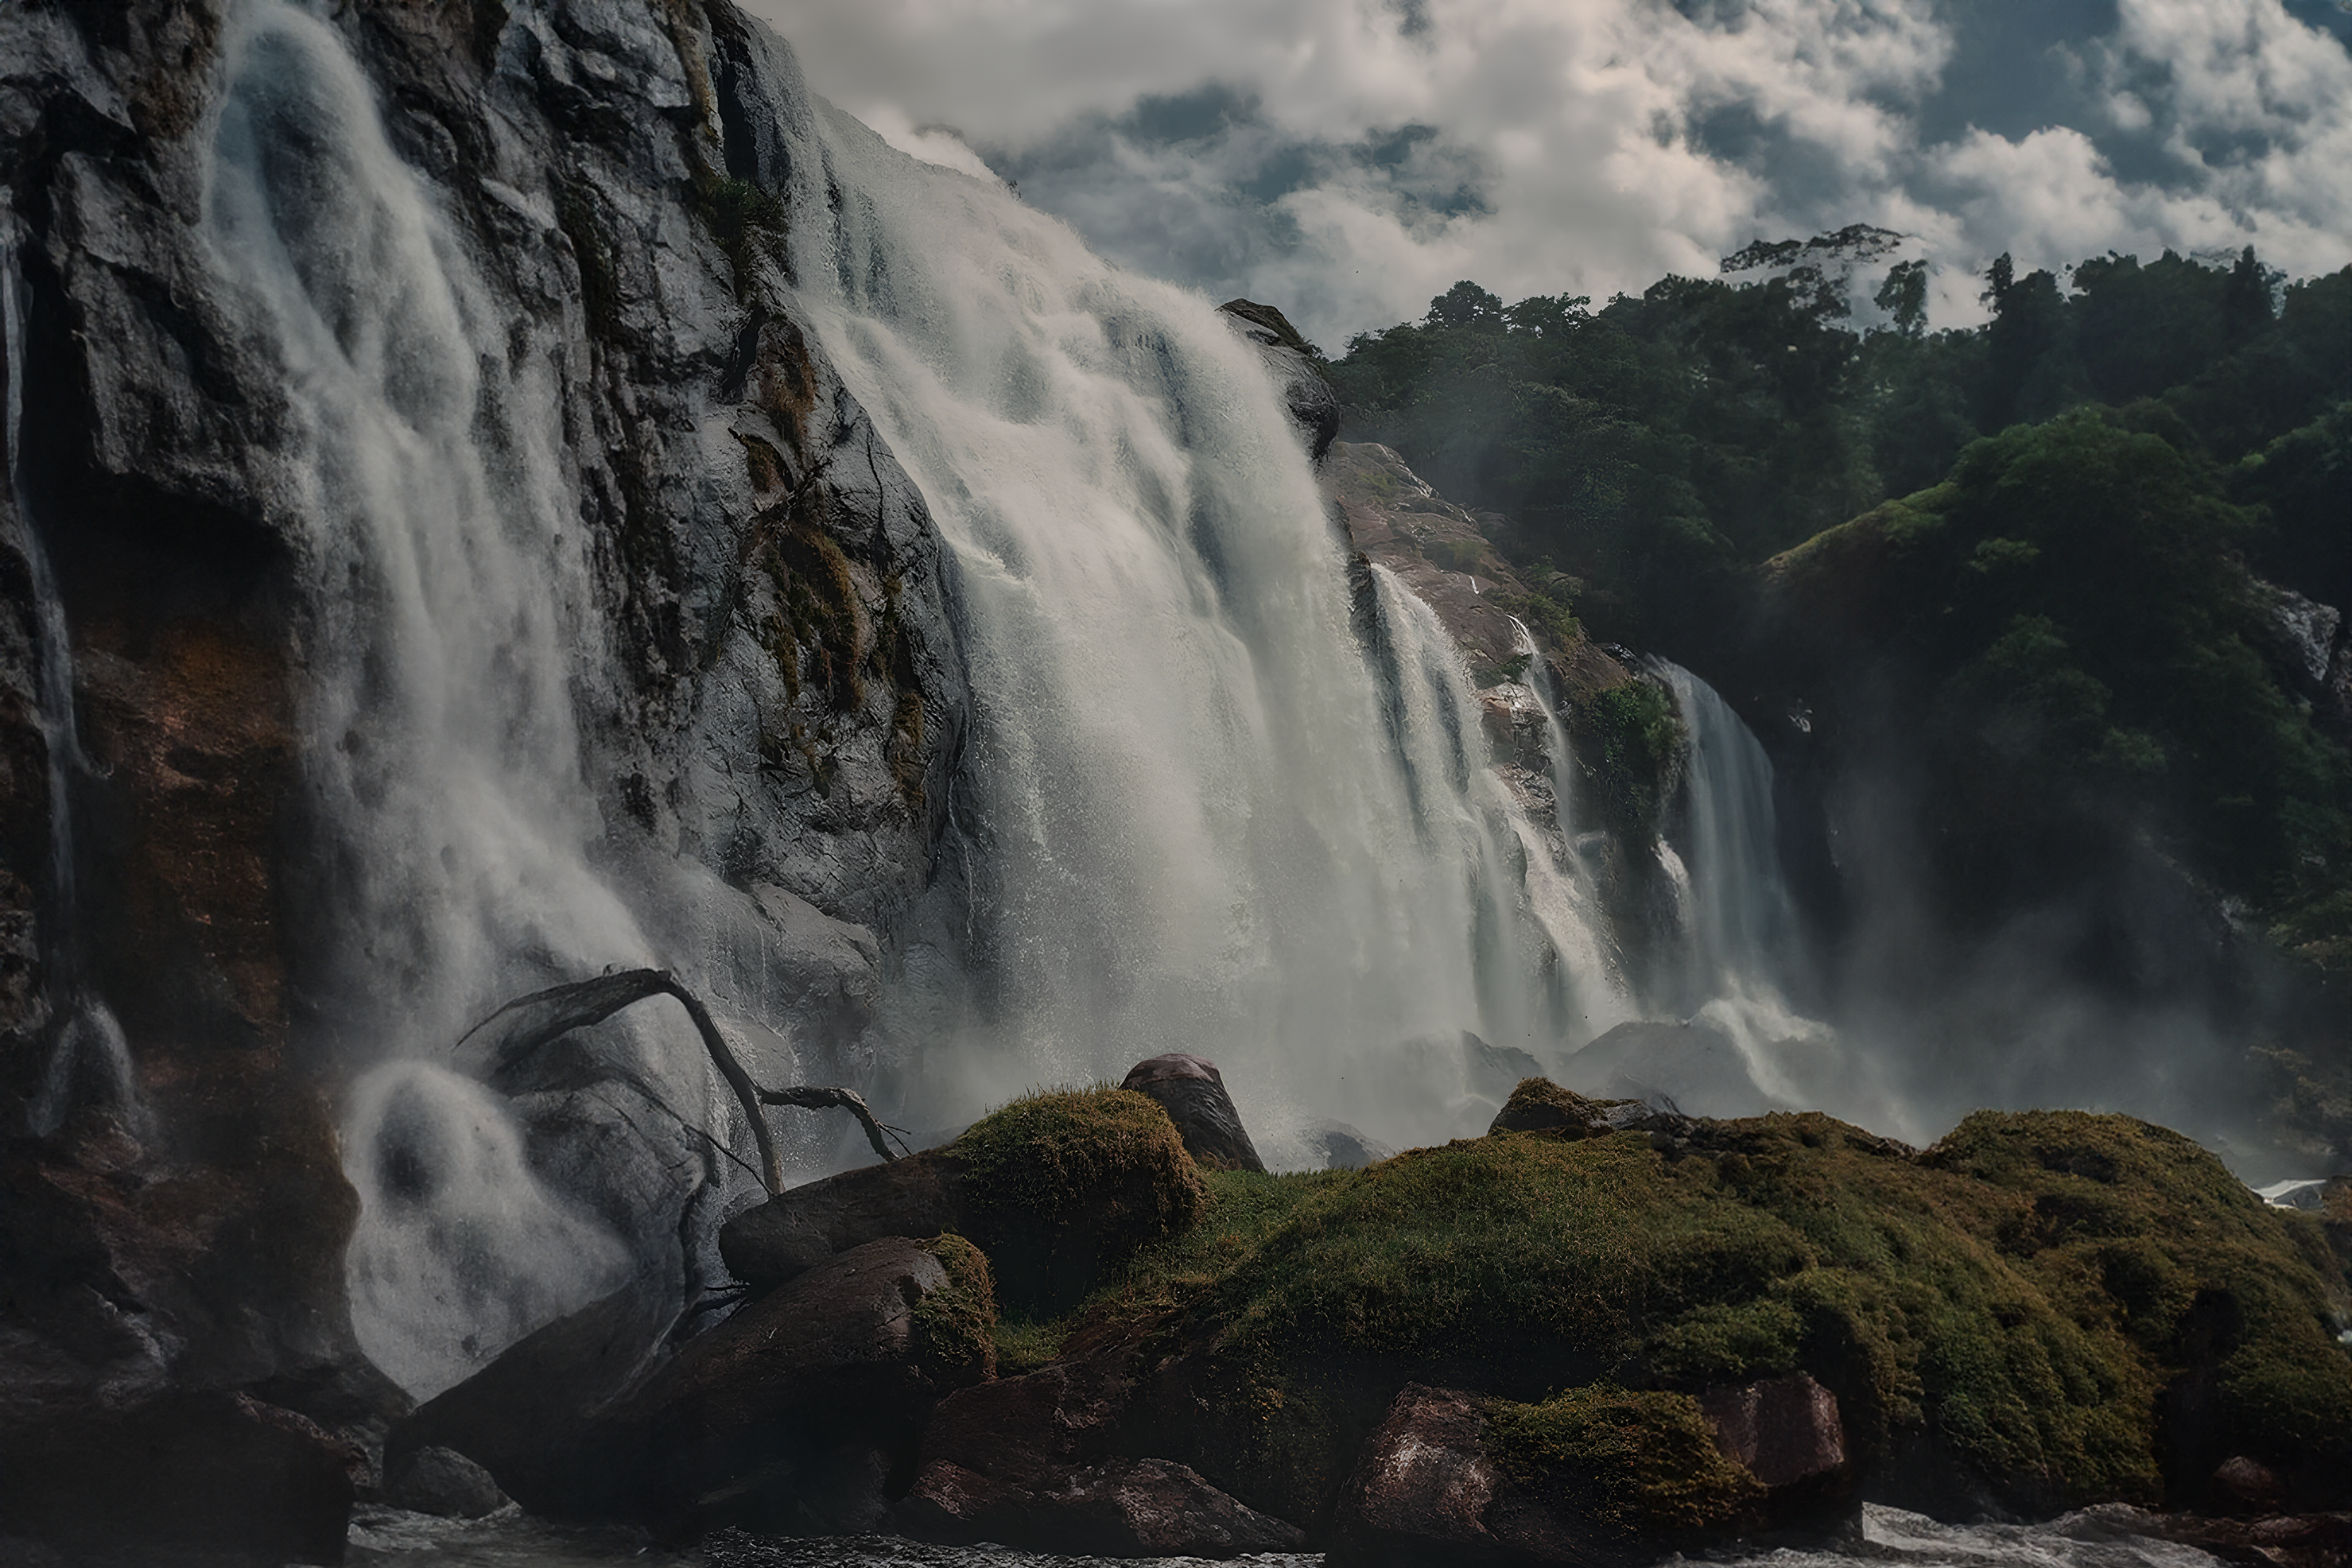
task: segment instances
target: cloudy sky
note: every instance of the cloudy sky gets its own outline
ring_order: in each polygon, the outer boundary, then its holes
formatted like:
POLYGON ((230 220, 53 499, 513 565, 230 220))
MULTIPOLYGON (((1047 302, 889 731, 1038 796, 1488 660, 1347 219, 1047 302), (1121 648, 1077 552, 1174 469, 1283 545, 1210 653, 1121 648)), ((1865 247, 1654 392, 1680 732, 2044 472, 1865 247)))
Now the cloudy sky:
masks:
POLYGON ((796 47, 814 87, 909 151, 1015 181, 1024 200, 1068 219, 1103 255, 1224 297, 1273 301, 1334 353, 1349 334, 1421 314, 1431 296, 1466 276, 1504 296, 1638 291, 1664 273, 1714 274, 1718 258, 1757 238, 1800 237, 1860 222, 1912 234, 1933 263, 1938 322, 1975 320, 1976 276, 1997 252, 2053 268, 2105 251, 2212 253, 2247 244, 2295 277, 2352 263, 2352 0, 747 0, 796 47))

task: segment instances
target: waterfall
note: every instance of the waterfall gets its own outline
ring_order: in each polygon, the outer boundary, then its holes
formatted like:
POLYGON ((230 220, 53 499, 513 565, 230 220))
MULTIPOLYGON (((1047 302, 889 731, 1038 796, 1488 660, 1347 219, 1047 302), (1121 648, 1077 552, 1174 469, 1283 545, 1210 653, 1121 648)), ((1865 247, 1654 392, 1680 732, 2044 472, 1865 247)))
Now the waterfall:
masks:
POLYGON ((1829 1026, 1799 1011, 1790 1000, 1809 989, 1811 960, 1806 938, 1780 863, 1771 762, 1755 735, 1713 688, 1688 669, 1654 657, 1647 667, 1672 689, 1688 738, 1684 782, 1684 853, 1662 840, 1656 850, 1685 910, 1686 948, 1676 985, 1693 1023, 1704 1022, 1728 1040, 1757 1092, 1786 1107, 1831 1109, 1874 1125, 1889 1125, 1890 1112, 1871 1075, 1850 1058, 1829 1026))
POLYGON ((1689 873, 1693 889, 1693 958, 1702 986, 1732 981, 1784 989, 1801 960, 1801 937, 1779 856, 1771 763, 1757 738, 1711 686, 1677 664, 1654 657, 1648 666, 1672 689, 1687 734, 1685 787, 1689 873))
POLYGON ((19 264, 20 230, 13 208, 0 202, 0 352, 5 358, 5 421, 7 487, 15 504, 32 594, 36 639, 37 717, 46 751, 50 878, 44 958, 51 1037, 47 1061, 26 1112, 30 1131, 39 1137, 56 1132, 77 1106, 94 1101, 110 1106, 127 1129, 141 1135, 149 1130, 127 1043, 110 1008, 85 987, 81 972, 73 801, 74 777, 89 771, 75 717, 73 652, 64 607, 25 483, 22 430, 25 394, 25 285, 19 264))
POLYGON ((346 1269, 362 1347, 420 1396, 456 1381, 519 1332, 616 1284, 622 1247, 541 1187, 518 1156, 517 1132, 498 1098, 425 1063, 493 1000, 547 977, 654 961, 630 911, 587 863, 598 814, 582 777, 572 684, 600 680, 577 503, 563 463, 547 353, 509 352, 509 330, 415 175, 386 144, 370 86, 328 26, 274 0, 254 0, 237 13, 204 217, 223 279, 247 295, 283 364, 295 442, 288 509, 302 520, 314 612, 299 700, 310 810, 330 837, 314 907, 345 1050, 373 1068, 354 1087, 344 1142, 364 1211, 346 1269))
POLYGON ((1002 186, 908 159, 850 118, 828 110, 793 161, 793 262, 825 348, 919 485, 951 550, 975 710, 970 767, 979 874, 971 917, 989 987, 963 999, 957 1037, 930 1042, 929 1079, 1002 1093, 1031 1082, 1112 1077, 1150 1053, 1178 1048, 1213 1056, 1257 1120, 1339 1114, 1400 1143, 1468 1130, 1469 1106, 1412 1067, 1412 1042, 1472 1029, 1500 1044, 1554 1048, 1567 1027, 1539 1000, 1549 942, 1528 908, 1517 836, 1506 830, 1478 712, 1454 646, 1425 605, 1376 571, 1378 633, 1370 660, 1350 627, 1345 562, 1309 466, 1254 351, 1196 295, 1116 271, 1002 186))

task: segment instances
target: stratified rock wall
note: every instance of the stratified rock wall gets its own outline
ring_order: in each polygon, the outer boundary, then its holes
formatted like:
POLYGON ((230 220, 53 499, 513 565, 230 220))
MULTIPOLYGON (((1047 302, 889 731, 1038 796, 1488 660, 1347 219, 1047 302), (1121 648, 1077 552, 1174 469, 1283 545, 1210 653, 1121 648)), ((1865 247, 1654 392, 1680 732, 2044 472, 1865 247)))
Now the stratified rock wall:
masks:
MULTIPOLYGON (((389 1006, 477 1016, 502 997, 435 995, 432 974, 358 983, 349 828, 322 808, 319 759, 362 738, 314 732, 331 596, 359 588, 331 580, 292 375, 254 291, 222 267, 207 209, 219 116, 238 38, 271 5, 91 3, 0 12, 0 165, 12 309, 8 478, 0 500, 0 1469, 53 1418, 109 1395, 128 1412, 173 1386, 247 1390, 338 1428, 380 1419, 402 1400, 357 1361, 344 1301, 341 1255, 358 1206, 341 1168, 333 1109, 389 1006), (58 865, 51 789, 64 783, 74 853, 58 865), (126 1082, 96 1023, 100 1008, 120 1023, 126 1082), (43 699, 70 649, 70 710, 43 699), (45 612, 68 646, 44 647, 45 612)), ((867 1083, 895 1051, 873 1014, 903 912, 937 880, 967 707, 940 549, 921 500, 797 316, 778 240, 790 122, 812 109, 788 53, 725 4, 446 2, 345 5, 328 22, 371 86, 383 132, 505 331, 499 388, 536 388, 562 440, 555 486, 573 502, 593 602, 569 607, 579 765, 603 820, 585 853, 665 961, 766 1023, 770 1076, 867 1083)), ((697 1173, 612 1182, 661 1200, 633 1242, 674 1247, 697 1173)), ((540 1086, 551 1169, 579 1167, 583 1111, 565 1086, 540 1086)), ((485 403, 476 419, 491 466, 513 412, 485 403)))

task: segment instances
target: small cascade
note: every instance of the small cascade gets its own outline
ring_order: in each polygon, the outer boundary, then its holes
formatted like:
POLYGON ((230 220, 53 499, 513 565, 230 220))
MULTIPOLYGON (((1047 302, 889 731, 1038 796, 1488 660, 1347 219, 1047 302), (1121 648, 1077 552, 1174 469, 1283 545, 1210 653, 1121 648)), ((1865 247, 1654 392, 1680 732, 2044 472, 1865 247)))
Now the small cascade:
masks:
POLYGON ((1579 833, 1574 812, 1574 753, 1548 664, 1525 624, 1513 617, 1519 652, 1528 659, 1528 690, 1543 721, 1557 849, 1522 813, 1513 823, 1523 837, 1528 898, 1559 956, 1572 991, 1563 1043, 1572 1049, 1639 1014, 1626 989, 1622 971, 1601 935, 1607 924, 1591 871, 1577 850, 1579 833))
MULTIPOLYGON (((1723 1110, 1748 1111, 1768 1105, 1868 1111, 1871 1121, 1885 1123, 1885 1107, 1868 1097, 1830 1026, 1792 1006, 1790 996, 1809 990, 1811 961, 1804 932, 1782 869, 1779 850, 1772 765, 1759 741, 1710 685, 1677 664, 1654 657, 1647 666, 1673 692, 1687 734, 1682 844, 1658 843, 1658 860, 1675 895, 1685 944, 1670 1005, 1682 1018, 1683 1034, 1669 1042, 1695 1066, 1717 1059, 1710 1052, 1723 1052, 1749 1082, 1693 1085, 1681 1078, 1689 1109, 1708 1110, 1710 1093, 1723 1110)), ((1631 1058, 1620 1069, 1629 1081, 1642 1081, 1643 1063, 1631 1058)))
MULTIPOLYGON (((332 841, 321 858, 330 884, 315 893, 340 1043, 356 1063, 383 1062, 355 1084, 344 1138, 351 1176, 366 1202, 346 1267, 361 1345, 420 1397, 454 1380, 517 1335, 608 1289, 618 1242, 542 1191, 521 1162, 520 1134, 486 1095, 414 1058, 446 1047, 488 1005, 551 978, 656 961, 630 910, 588 863, 599 814, 582 775, 572 687, 604 680, 576 497, 562 452, 551 349, 494 302, 416 175, 386 143, 370 86, 329 26, 277 0, 250 0, 235 21, 204 219, 223 279, 245 296, 284 367, 297 432, 295 511, 308 530, 316 620, 298 699, 310 810, 332 841)), ((698 1104, 703 1069, 685 1052, 667 1065, 677 1103, 698 1104)))
POLYGON ((428 1063, 410 1058, 381 1068, 356 1086, 346 1124, 351 1147, 362 1152, 347 1168, 368 1220, 352 1237, 345 1271, 354 1305, 398 1303, 407 1314, 395 1335, 374 1324, 362 1343, 381 1369, 421 1400, 462 1381, 513 1341, 556 1316, 616 1289, 629 1278, 633 1263, 625 1246, 604 1227, 549 1193, 529 1165, 522 1131, 503 1102, 479 1083, 428 1063))
POLYGON ((46 751, 51 867, 45 963, 51 1029, 48 1060, 28 1111, 29 1130, 38 1137, 56 1132, 78 1106, 106 1105, 134 1135, 150 1131, 124 1036, 111 1012, 84 984, 79 950, 79 889, 72 796, 75 778, 90 771, 79 737, 74 700, 74 662, 69 630, 47 552, 31 510, 23 466, 24 358, 26 350, 25 287, 18 258, 19 231, 14 211, 0 204, 0 350, 5 357, 5 427, 8 489, 17 509, 21 543, 30 577, 37 638, 38 715, 46 751))
POLYGON ((1653 658, 1649 667, 1673 691, 1688 736, 1685 787, 1687 861, 1693 889, 1694 958, 1696 984, 1706 989, 1729 977, 1781 988, 1794 980, 1803 949, 1796 912, 1780 865, 1773 794, 1773 770, 1760 742, 1710 685, 1672 661, 1653 658))

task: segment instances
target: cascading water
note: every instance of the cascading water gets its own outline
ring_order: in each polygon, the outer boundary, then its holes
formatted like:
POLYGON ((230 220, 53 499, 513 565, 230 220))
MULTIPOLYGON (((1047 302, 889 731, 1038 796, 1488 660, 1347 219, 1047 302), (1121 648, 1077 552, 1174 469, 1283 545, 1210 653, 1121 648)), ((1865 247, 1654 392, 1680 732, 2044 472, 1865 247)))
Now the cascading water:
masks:
POLYGON ((1812 960, 1779 855, 1772 764, 1759 740, 1715 689, 1690 671, 1664 658, 1651 658, 1648 668, 1673 690, 1687 734, 1683 852, 1661 840, 1658 855, 1683 900, 1687 946, 1674 979, 1673 1009, 1727 1039, 1756 1093, 1786 1108, 1819 1108, 1899 1135, 1918 1136, 1920 1130, 1884 1082, 1884 1065, 1843 1047, 1830 1026, 1798 1010, 1791 998, 1809 992, 1812 960))
POLYGON ((316 611, 301 699, 305 774, 333 880, 316 899, 348 1047, 360 1061, 383 1061, 352 1091, 345 1147, 364 1210, 346 1266, 362 1348, 418 1395, 455 1382, 519 1332, 613 1286, 627 1260, 619 1243, 542 1188, 521 1161, 509 1112, 481 1087, 425 1063, 495 998, 562 974, 652 959, 629 911, 586 863, 597 814, 581 776, 571 682, 594 680, 602 631, 586 617, 586 564, 559 446, 547 353, 518 352, 418 180, 385 143, 369 85, 327 26, 273 0, 256 0, 238 12, 205 216, 223 277, 248 293, 285 365, 316 611))
POLYGON ((1689 671, 1664 658, 1651 658, 1648 666, 1673 691, 1687 733, 1685 791, 1689 873, 1694 889, 1692 961, 1693 983, 1704 986, 1731 978, 1783 991, 1801 963, 1801 936, 1779 857, 1771 764, 1759 742, 1713 688, 1689 671))
POLYGON ((1555 850, 1523 812, 1513 820, 1521 838, 1530 900, 1573 986, 1574 1008, 1564 1043, 1576 1047, 1637 1015, 1620 971, 1599 935, 1606 928, 1591 875, 1578 853, 1579 836, 1574 811, 1574 754, 1548 665, 1527 626, 1513 617, 1518 649, 1528 664, 1528 691, 1543 722, 1557 847, 1555 850))
POLYGON ((953 552, 976 714, 969 775, 979 796, 978 942, 990 988, 924 1066, 932 1093, 1002 1093, 1026 1082, 1112 1075, 1150 1052, 1184 1048, 1213 1056, 1260 1118, 1337 1112, 1401 1142, 1460 1131, 1441 1084, 1398 1079, 1398 1042, 1475 1029, 1503 1044, 1559 1037, 1533 1002, 1543 931, 1528 917, 1510 845, 1496 837, 1477 717, 1453 644, 1422 605, 1382 577, 1377 599, 1387 654, 1374 672, 1350 628, 1344 566, 1309 468, 1254 352, 1195 296, 1117 272, 1004 189, 905 158, 848 117, 829 112, 795 167, 793 258, 825 346, 924 491, 953 552))
MULTIPOLYGON (((1272 1151, 1307 1119, 1339 1114, 1400 1145, 1482 1130, 1493 1107, 1458 1046, 1464 1030, 1548 1057, 1628 1014, 1571 853, 1501 773, 1459 650, 1426 604, 1375 571, 1369 635, 1353 623, 1343 553, 1258 354, 1197 297, 1117 273, 1003 189, 912 161, 828 110, 794 150, 786 197, 800 297, 835 364, 922 489, 946 541, 975 715, 965 766, 971 896, 964 970, 910 969, 881 1007, 911 1040, 913 1074, 892 1088, 909 1123, 936 1126, 1031 1083, 1108 1076, 1160 1049, 1219 1058, 1272 1151)), ((414 1394, 446 1387, 536 1323, 612 1287, 632 1264, 629 1247, 535 1176, 509 1110, 491 1092, 427 1059, 491 1003, 551 979, 662 960, 645 931, 692 929, 692 918, 617 896, 587 857, 599 827, 575 730, 575 693, 606 689, 605 646, 557 426, 557 330, 503 318, 423 182, 386 144, 368 85, 329 26, 274 0, 249 0, 236 20, 204 221, 219 263, 282 360, 295 421, 290 465, 314 604, 300 702, 306 784, 326 847, 322 987, 360 1072, 346 1110, 347 1164, 363 1211, 345 1267, 362 1345, 414 1394)), ((718 1127, 703 1062, 646 1035, 635 1070, 718 1127)), ((1565 733, 1541 692, 1558 800, 1565 733)))
POLYGON ((5 425, 8 489, 16 502, 32 593, 37 638, 38 716, 45 743, 51 856, 48 930, 44 954, 52 1033, 48 1058, 28 1110, 29 1131, 41 1137, 55 1132, 78 1105, 93 1102, 110 1106, 131 1132, 145 1133, 147 1121, 123 1033, 105 1002, 88 992, 82 981, 72 791, 74 777, 89 770, 75 716, 73 652, 65 613, 44 542, 31 512, 23 461, 25 287, 19 266, 17 221, 13 209, 0 204, 0 350, 5 356, 5 425))

